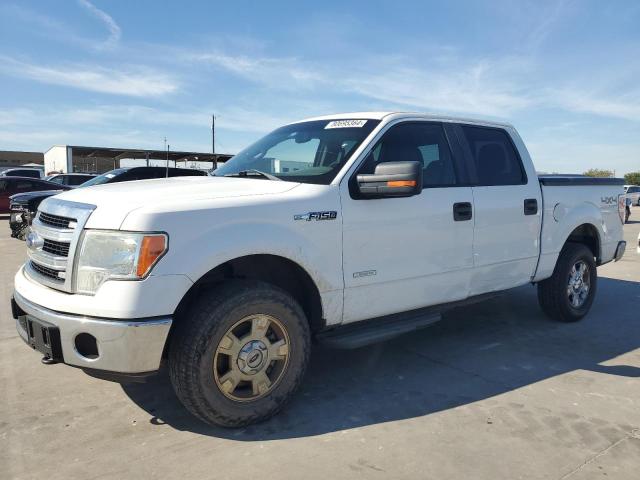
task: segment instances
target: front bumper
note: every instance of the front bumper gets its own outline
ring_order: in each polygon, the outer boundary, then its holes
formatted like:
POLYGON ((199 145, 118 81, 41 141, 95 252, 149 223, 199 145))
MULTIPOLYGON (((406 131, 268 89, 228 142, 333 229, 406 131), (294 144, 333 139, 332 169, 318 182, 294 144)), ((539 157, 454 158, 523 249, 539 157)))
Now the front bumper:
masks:
POLYGON ((28 343, 28 335, 21 320, 25 315, 58 327, 63 360, 67 364, 86 369, 126 374, 139 374, 148 373, 158 370, 165 344, 172 322, 172 317, 127 320, 96 318, 53 311, 30 301, 14 291, 14 316, 18 332, 23 340, 28 343), (78 350, 77 337, 82 333, 94 336, 98 354, 92 358, 82 355, 78 350))

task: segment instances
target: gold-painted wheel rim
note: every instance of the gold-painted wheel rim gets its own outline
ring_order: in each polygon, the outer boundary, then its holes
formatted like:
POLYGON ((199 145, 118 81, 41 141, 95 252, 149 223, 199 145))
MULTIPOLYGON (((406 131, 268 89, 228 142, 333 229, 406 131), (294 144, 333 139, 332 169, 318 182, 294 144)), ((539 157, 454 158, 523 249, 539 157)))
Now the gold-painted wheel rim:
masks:
POLYGON ((235 323, 222 337, 215 351, 213 362, 213 374, 217 386, 227 398, 240 402, 254 401, 267 395, 274 389, 285 373, 289 362, 290 344, 288 333, 283 324, 276 318, 263 314, 254 314, 246 317, 235 323))

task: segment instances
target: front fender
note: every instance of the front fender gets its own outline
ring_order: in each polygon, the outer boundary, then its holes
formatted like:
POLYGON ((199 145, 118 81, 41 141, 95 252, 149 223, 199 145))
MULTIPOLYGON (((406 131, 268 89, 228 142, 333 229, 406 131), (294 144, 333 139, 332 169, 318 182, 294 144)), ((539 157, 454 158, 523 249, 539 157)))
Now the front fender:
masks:
POLYGON ((343 289, 343 281, 341 273, 341 259, 335 242, 332 242, 332 248, 328 248, 293 229, 268 223, 239 223, 213 229, 193 239, 193 245, 200 245, 198 255, 191 255, 186 258, 183 266, 185 273, 195 282, 211 270, 226 262, 240 257, 257 254, 276 255, 292 261, 300 266, 310 275, 320 292, 343 289))

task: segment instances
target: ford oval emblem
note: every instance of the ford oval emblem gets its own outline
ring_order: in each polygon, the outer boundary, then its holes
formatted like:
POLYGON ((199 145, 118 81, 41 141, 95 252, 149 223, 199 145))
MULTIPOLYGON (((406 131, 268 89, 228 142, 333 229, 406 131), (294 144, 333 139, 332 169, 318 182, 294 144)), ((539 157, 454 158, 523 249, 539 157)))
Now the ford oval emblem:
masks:
POLYGON ((31 250, 41 249, 44 243, 44 240, 37 232, 31 231, 26 238, 26 243, 27 247, 31 250))

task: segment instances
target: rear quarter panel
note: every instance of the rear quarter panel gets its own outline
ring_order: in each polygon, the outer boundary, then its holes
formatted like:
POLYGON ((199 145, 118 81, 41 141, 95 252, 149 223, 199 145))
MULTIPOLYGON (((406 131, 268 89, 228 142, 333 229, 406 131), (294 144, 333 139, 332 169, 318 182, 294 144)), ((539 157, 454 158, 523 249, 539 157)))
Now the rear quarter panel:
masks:
POLYGON ((544 211, 541 235, 541 254, 534 281, 542 280, 551 276, 559 254, 568 237, 574 229, 584 224, 592 224, 598 232, 600 248, 600 262, 605 263, 613 259, 618 242, 623 238, 623 226, 618 213, 618 195, 623 193, 623 186, 609 185, 558 186, 542 185, 544 211))

